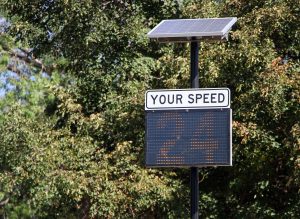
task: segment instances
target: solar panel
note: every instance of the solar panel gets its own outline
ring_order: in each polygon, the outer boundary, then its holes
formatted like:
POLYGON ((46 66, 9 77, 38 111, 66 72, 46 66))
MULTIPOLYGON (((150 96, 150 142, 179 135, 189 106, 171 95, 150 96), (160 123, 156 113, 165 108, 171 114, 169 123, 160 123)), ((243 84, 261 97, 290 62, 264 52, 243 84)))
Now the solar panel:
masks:
POLYGON ((163 20, 146 35, 151 39, 157 40, 161 42, 172 42, 176 41, 181 42, 191 41, 208 40, 226 40, 229 31, 233 25, 237 21, 237 17, 230 17, 226 18, 217 18, 195 19, 183 19, 163 20))

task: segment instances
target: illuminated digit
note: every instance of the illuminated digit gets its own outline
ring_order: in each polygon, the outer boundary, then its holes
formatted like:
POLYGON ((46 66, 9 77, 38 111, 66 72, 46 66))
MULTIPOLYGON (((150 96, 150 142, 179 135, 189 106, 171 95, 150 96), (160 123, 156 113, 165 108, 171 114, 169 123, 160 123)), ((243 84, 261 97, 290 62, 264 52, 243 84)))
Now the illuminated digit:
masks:
POLYGON ((209 163, 213 163, 215 151, 217 150, 219 143, 219 142, 214 136, 214 131, 215 127, 214 126, 216 121, 212 113, 205 113, 201 118, 198 123, 197 127, 194 131, 192 135, 191 142, 191 148, 190 152, 193 153, 190 155, 195 154, 195 153, 200 155, 201 154, 196 151, 201 152, 205 155, 204 160, 205 162, 209 163))
POLYGON ((162 144, 157 155, 157 164, 166 164, 164 165, 180 164, 185 160, 176 146, 178 141, 180 140, 182 135, 184 131, 184 125, 182 117, 179 113, 173 112, 167 112, 162 114, 158 120, 158 121, 156 126, 160 135, 166 136, 167 138, 162 144))

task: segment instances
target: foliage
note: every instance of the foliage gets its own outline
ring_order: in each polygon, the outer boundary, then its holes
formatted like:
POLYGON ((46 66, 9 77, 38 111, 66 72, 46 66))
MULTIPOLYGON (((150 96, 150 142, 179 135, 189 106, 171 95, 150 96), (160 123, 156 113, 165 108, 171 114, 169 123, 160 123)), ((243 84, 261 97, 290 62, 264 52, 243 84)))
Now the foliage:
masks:
MULTIPOLYGON (((238 16, 238 22, 231 34, 230 41, 211 44, 201 42, 199 71, 201 87, 230 87, 232 95, 234 142, 233 151, 234 167, 202 168, 200 172, 201 180, 200 212, 204 218, 294 218, 300 217, 300 170, 299 146, 300 142, 299 105, 300 101, 299 18, 300 8, 296 0, 267 1, 191 1, 125 1, 117 0, 95 1, 54 1, 0 0, 1 5, 13 23, 9 31, 14 38, 1 34, 10 44, 9 49, 15 46, 13 38, 32 49, 33 57, 38 57, 56 69, 45 78, 41 71, 29 71, 35 79, 31 80, 23 74, 14 82, 18 88, 10 90, 0 102, 2 114, 0 118, 0 214, 13 218, 23 217, 56 218, 189 218, 189 189, 188 170, 170 169, 166 170, 144 168, 144 131, 143 92, 149 88, 189 88, 189 45, 160 45, 147 41, 146 32, 162 19, 173 18, 219 17, 238 16)), ((1 58, 2 68, 9 62, 10 56, 5 54, 1 58)))

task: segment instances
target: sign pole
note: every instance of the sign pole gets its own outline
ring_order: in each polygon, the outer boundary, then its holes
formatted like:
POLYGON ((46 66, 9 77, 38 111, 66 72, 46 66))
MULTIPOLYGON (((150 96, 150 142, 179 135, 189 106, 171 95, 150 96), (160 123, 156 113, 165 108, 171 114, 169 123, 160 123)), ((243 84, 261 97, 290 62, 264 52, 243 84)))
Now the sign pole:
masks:
MULTIPOLYGON (((191 219, 199 219, 198 204, 199 206, 199 184, 198 167, 191 167, 190 185, 191 187, 191 219)), ((196 41, 192 41, 191 44, 191 51, 190 55, 191 63, 190 61, 191 81, 191 88, 199 88, 199 78, 198 69, 199 43, 196 41)))
POLYGON ((199 79, 198 70, 198 66, 199 60, 198 62, 199 54, 199 43, 196 41, 192 41, 191 44, 191 61, 190 65, 191 77, 191 88, 199 88, 199 79))

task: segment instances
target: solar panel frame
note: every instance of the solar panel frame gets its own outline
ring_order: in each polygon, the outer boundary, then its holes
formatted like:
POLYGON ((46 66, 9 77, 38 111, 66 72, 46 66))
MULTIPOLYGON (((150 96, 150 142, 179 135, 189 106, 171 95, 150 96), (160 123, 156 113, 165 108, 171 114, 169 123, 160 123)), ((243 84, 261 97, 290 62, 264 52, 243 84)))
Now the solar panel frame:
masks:
POLYGON ((179 19, 163 20, 156 26, 150 31, 149 31, 147 35, 150 39, 155 40, 162 42, 171 42, 169 41, 176 42, 196 41, 205 40, 227 40, 229 31, 237 20, 237 17, 227 17, 225 18, 215 18, 193 19, 179 19), (201 24, 203 30, 193 31, 174 31, 174 27, 171 31, 162 30, 158 31, 159 29, 170 28, 165 25, 175 25, 177 21, 177 25, 181 25, 185 23, 185 29, 191 28, 192 25, 197 28, 197 24, 201 29, 201 24), (212 25, 217 22, 219 21, 228 22, 217 31, 206 31, 206 29, 216 28, 212 25))

